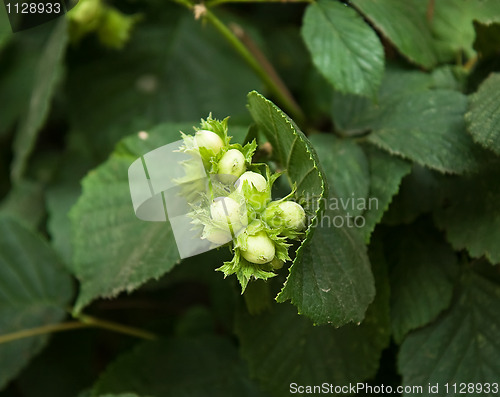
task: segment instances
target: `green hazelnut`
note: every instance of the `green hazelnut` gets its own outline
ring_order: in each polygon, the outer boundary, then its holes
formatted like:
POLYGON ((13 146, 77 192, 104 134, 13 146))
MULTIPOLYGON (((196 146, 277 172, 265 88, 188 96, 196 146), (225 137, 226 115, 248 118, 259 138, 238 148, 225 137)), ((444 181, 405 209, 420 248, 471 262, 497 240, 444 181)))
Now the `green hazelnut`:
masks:
POLYGON ((203 230, 202 238, 207 240, 215 244, 220 245, 224 244, 232 240, 232 236, 230 231, 216 228, 210 227, 205 226, 203 230))
POLYGON ((241 251, 242 256, 248 261, 252 263, 259 264, 264 264, 269 262, 274 259, 275 253, 275 246, 273 242, 267 235, 264 231, 262 231, 252 236, 247 237, 246 245, 246 249, 241 251))
POLYGON ((305 229, 306 225, 306 215, 304 210, 300 204, 292 201, 285 201, 278 204, 275 202, 268 206, 264 212, 263 218, 271 227, 278 228, 283 228, 295 231, 301 231, 305 229))
POLYGON ((235 183, 236 191, 244 194, 247 203, 249 203, 255 210, 259 212, 265 209, 265 208, 271 199, 271 195, 268 189, 268 185, 266 179, 260 174, 251 171, 247 171, 241 175, 239 179, 235 183), (247 186, 243 193, 243 187, 245 181, 247 186))
POLYGON ((211 131, 205 130, 198 130, 195 135, 195 141, 198 147, 203 147, 213 152, 215 156, 224 146, 224 143, 220 136, 215 133, 211 131))
POLYGON ((230 149, 223 155, 218 164, 218 168, 219 180, 224 183, 228 184, 232 183, 246 171, 246 161, 244 156, 239 150, 235 149, 230 149))

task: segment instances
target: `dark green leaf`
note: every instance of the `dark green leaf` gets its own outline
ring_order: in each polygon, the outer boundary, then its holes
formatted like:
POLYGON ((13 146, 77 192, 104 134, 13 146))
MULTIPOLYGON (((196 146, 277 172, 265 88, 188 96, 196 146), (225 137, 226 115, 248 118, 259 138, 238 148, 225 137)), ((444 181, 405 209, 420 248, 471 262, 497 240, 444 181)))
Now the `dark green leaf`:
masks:
POLYGON ((143 343, 121 357, 107 369, 95 386, 92 395, 96 397, 106 393, 118 393, 131 392, 147 396, 149 395, 167 397, 181 396, 186 397, 212 396, 217 397, 251 396, 260 397, 265 396, 254 383, 248 379, 243 363, 239 360, 236 348, 226 340, 218 337, 208 336, 195 339, 179 338, 143 343))
POLYGON ((52 97, 56 86, 61 76, 62 70, 62 62, 66 47, 68 37, 67 32, 67 27, 65 18, 59 18, 52 30, 37 66, 34 83, 28 107, 23 115, 14 143, 14 152, 15 156, 12 166, 12 175, 14 180, 19 180, 25 169, 28 158, 35 146, 37 135, 44 123, 49 111, 52 97))
POLYGON ((370 187, 370 171, 367 159, 363 151, 354 141, 345 139, 339 139, 331 134, 316 134, 311 136, 310 140, 315 148, 328 181, 331 199, 335 198, 338 202, 339 206, 355 217, 363 212, 363 208, 357 205, 360 201, 363 202, 367 200, 370 187))
POLYGON ((28 30, 19 32, 12 36, 10 45, 2 51, 0 61, 0 89, 0 120, 2 120, 0 127, 0 135, 9 130, 19 118, 25 115, 26 110, 29 106, 35 79, 34 71, 40 61, 43 50, 50 33, 50 24, 46 24, 28 30))
POLYGON ((453 55, 462 53, 469 58, 475 55, 472 45, 475 37, 475 34, 472 22, 475 16, 479 1, 447 0, 434 1, 432 16, 432 30, 438 43, 440 50, 446 52, 441 56, 445 55, 448 60, 452 59, 453 55))
POLYGON ((481 1, 477 1, 473 2, 476 10, 475 16, 475 20, 476 20, 484 24, 500 23, 500 3, 495 0, 483 0, 481 1))
POLYGON ((451 61, 455 57, 464 55, 468 58, 472 58, 476 56, 474 42, 476 37, 476 33, 473 24, 475 20, 488 25, 496 22, 500 22, 500 7, 498 2, 494 0, 440 0, 434 2, 429 16, 432 27, 432 32, 435 38, 436 43, 436 47, 439 51, 439 57, 441 61, 451 61))
POLYGON ((440 187, 438 178, 434 172, 417 164, 413 164, 411 173, 403 178, 398 194, 394 198, 390 205, 389 209, 384 215, 382 222, 393 225, 403 223, 411 223, 420 215, 426 213, 431 212, 437 202, 440 187))
POLYGON ((373 300, 374 293, 373 280, 365 247, 355 231, 346 226, 338 224, 340 221, 347 224, 348 220, 344 213, 335 209, 329 209, 319 220, 316 216, 320 208, 325 205, 325 198, 323 174, 320 169, 316 154, 310 143, 290 119, 273 104, 254 91, 249 96, 249 109, 256 123, 272 145, 280 164, 285 168, 291 183, 297 183, 297 195, 307 198, 308 210, 314 215, 305 239, 298 250, 287 280, 276 300, 283 302, 289 299, 298 309, 299 313, 307 315, 317 323, 332 323, 339 326, 351 321, 358 322, 362 320, 368 304, 373 300))
POLYGON ((315 150, 305 136, 290 118, 275 105, 254 90, 248 96, 248 108, 256 124, 272 145, 274 154, 281 164, 291 184, 296 183, 297 187, 297 197, 307 200, 311 211, 317 212, 319 202, 325 193, 325 182, 315 150))
POLYGON ((478 91, 470 97, 469 110, 465 116, 468 131, 472 136, 473 140, 485 147, 493 151, 500 156, 500 115, 498 111, 500 104, 500 74, 496 73, 490 75, 481 85, 478 91))
POLYGON ((462 92, 466 90, 466 87, 468 75, 468 71, 461 66, 449 65, 445 65, 434 69, 431 74, 432 80, 432 88, 437 89, 441 89, 452 90, 462 92))
POLYGON ((179 129, 191 133, 191 125, 165 124, 151 130, 145 140, 136 135, 125 139, 108 161, 89 174, 83 181, 83 194, 71 211, 70 216, 73 227, 73 256, 72 271, 81 283, 81 289, 75 308, 77 312, 97 297, 112 297, 123 291, 132 291, 148 280, 159 277, 170 270, 180 258, 171 227, 169 222, 148 222, 138 219, 135 214, 130 196, 128 177, 128 168, 135 159, 151 150, 180 139, 179 129))
POLYGON ((388 209, 394 195, 398 192, 401 181, 411 170, 411 165, 407 162, 396 157, 383 152, 373 147, 366 147, 365 149, 368 160, 370 172, 370 191, 366 203, 366 209, 363 215, 365 223, 363 230, 365 241, 369 242, 372 233, 376 226, 381 220, 386 210, 388 209))
POLYGON ((36 230, 45 214, 44 199, 42 184, 26 180, 21 180, 13 187, 9 193, 1 203, 0 206, 0 213, 6 214, 15 217, 22 222, 31 229, 36 230))
POLYGON ((467 106, 467 98, 458 92, 445 90, 415 92, 398 98, 393 103, 392 109, 387 108, 386 112, 379 118, 372 134, 369 135, 368 140, 391 153, 396 154, 414 161, 420 164, 444 173, 462 173, 476 169, 480 151, 475 146, 472 140, 465 130, 464 114, 467 106))
POLYGON ((444 198, 442 207, 436 209, 436 220, 439 227, 445 230, 448 239, 455 249, 462 249, 466 248, 472 257, 480 257, 484 255, 494 264, 500 263, 500 208, 498 204, 500 199, 500 186, 498 182, 500 177, 500 165, 498 161, 486 164, 485 169, 478 173, 464 178, 449 178, 441 182, 444 198))
POLYGON ((427 324, 436 318, 438 314, 448 307, 451 301, 454 283, 459 269, 455 252, 431 226, 423 221, 416 225, 401 227, 391 230, 386 248, 391 282, 391 309, 392 329, 395 341, 399 344, 409 331, 427 324))
POLYGON ((325 382, 337 385, 344 385, 350 382, 359 382, 373 376, 377 370, 381 352, 389 342, 390 329, 389 314, 389 290, 385 265, 380 249, 372 251, 372 258, 377 286, 377 295, 374 301, 368 308, 365 320, 359 325, 350 324, 338 329, 328 325, 315 326, 306 318, 297 315, 288 304, 274 305, 271 311, 255 317, 246 313, 239 313, 236 320, 236 332, 240 340, 242 353, 249 364, 252 375, 259 380, 277 396, 288 395, 291 382, 301 385, 320 385, 325 382))
POLYGON ((299 314, 305 314, 319 324, 330 323, 336 326, 340 326, 350 322, 359 322, 363 320, 367 307, 373 299, 375 293, 372 275, 365 245, 358 230, 353 226, 346 226, 349 221, 344 212, 327 209, 314 225, 316 229, 310 242, 302 246, 297 252, 297 256, 291 269, 287 280, 277 299, 280 303, 289 299, 297 306, 299 314))
POLYGON ((372 125, 372 114, 375 104, 367 98, 351 94, 345 94, 335 91, 332 100, 332 114, 333 122, 337 131, 347 136, 360 135, 370 130, 372 125))
POLYGON ((333 96, 332 107, 332 113, 333 121, 337 130, 347 135, 359 135, 374 128, 379 119, 383 118, 385 114, 392 114, 394 103, 398 102, 399 98, 403 97, 408 94, 428 90, 433 84, 431 76, 425 73, 417 71, 401 69, 388 65, 383 78, 382 84, 378 93, 378 97, 377 104, 366 98, 350 94, 342 94, 336 91, 333 96))
POLYGON ((77 181, 73 181, 73 183, 61 184, 50 187, 46 192, 47 206, 49 217, 47 226, 52 239, 52 244, 54 248, 59 254, 66 264, 70 263, 72 259, 71 230, 71 223, 68 214, 70 210, 77 201, 81 193, 81 187, 77 181))
POLYGON ((52 245, 67 265, 72 261, 71 224, 68 214, 73 205, 76 203, 81 193, 80 179, 95 165, 93 160, 90 156, 76 139, 75 135, 70 134, 69 141, 64 154, 58 165, 58 171, 45 191, 47 210, 49 216, 47 222, 47 226, 51 239, 52 245))
POLYGON ((341 92, 357 94, 371 97, 375 97, 382 78, 384 66, 384 53, 382 45, 374 32, 352 8, 335 1, 320 0, 307 8, 304 18, 302 30, 302 36, 311 54, 313 62, 318 69, 337 90, 341 92))
MULTIPOLYGON (((0 334, 6 334, 40 326, 57 323, 64 318, 66 308, 73 294, 71 279, 64 271, 56 255, 42 239, 11 218, 0 217, 0 334)), ((47 334, 8 342, 0 345, 0 388, 4 387, 9 380, 16 376, 27 363, 31 357, 39 352, 47 342, 47 334)))
POLYGON ((397 0, 353 0, 354 6, 389 40, 394 44, 401 53, 411 61, 428 68, 433 67, 438 60, 434 42, 429 24, 426 18, 426 14, 427 2, 419 0, 407 0, 403 1, 397 0))
MULTIPOLYGON (((470 271, 464 276, 451 308, 430 325, 412 333, 406 338, 401 347, 398 366, 405 385, 417 385, 424 386, 423 396, 433 396, 425 386, 439 383, 439 396, 458 396, 461 383, 481 384, 498 382, 500 374, 500 349, 498 345, 498 337, 500 330, 500 322, 496 311, 500 304, 500 288, 498 283, 470 271), (450 385, 457 383, 456 392, 450 385), (450 386, 447 392, 445 388, 446 383, 450 386)), ((482 392, 466 390, 467 395, 497 396, 491 387, 490 391, 483 388, 482 392)))

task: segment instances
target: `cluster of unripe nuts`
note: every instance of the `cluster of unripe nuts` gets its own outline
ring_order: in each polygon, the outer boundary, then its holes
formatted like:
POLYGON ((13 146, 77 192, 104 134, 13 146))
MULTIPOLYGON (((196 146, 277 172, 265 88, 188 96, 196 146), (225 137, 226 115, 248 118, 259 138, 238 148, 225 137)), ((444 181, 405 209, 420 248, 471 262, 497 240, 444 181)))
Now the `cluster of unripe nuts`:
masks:
POLYGON ((272 174, 266 164, 252 164, 252 157, 256 148, 255 141, 242 146, 238 144, 230 144, 230 139, 227 135, 227 120, 218 121, 209 117, 206 121, 202 120, 202 129, 197 130, 194 136, 183 135, 186 151, 198 150, 206 169, 212 180, 226 187, 227 195, 220 195, 221 189, 213 189, 209 208, 203 222, 204 226, 201 238, 207 240, 217 246, 227 243, 231 244, 235 254, 233 261, 220 268, 226 275, 236 273, 244 289, 246 285, 241 279, 240 268, 255 268, 256 272, 252 275, 258 278, 268 278, 274 275, 272 271, 281 268, 288 258, 288 239, 299 239, 306 229, 306 214, 301 205, 291 200, 292 194, 280 200, 272 201, 271 190, 273 183, 280 174, 272 174), (264 168, 266 177, 261 173, 264 168))

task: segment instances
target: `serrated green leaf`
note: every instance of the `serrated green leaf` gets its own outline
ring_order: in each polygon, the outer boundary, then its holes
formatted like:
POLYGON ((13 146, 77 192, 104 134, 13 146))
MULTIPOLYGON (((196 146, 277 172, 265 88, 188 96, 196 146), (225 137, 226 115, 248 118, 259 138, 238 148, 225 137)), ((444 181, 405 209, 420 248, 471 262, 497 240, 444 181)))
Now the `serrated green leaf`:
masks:
POLYGON ((386 249, 391 283, 391 310, 392 330, 395 341, 399 344, 408 332, 429 323, 450 305, 455 281, 459 270, 455 252, 427 222, 420 222, 416 225, 394 228, 389 235, 386 249))
MULTIPOLYGON (((358 322, 362 320, 367 307, 373 299, 374 293, 373 279, 364 243, 357 237, 357 232, 346 227, 335 227, 333 222, 340 220, 347 222, 344 212, 329 208, 320 220, 315 215, 304 240, 299 248, 285 285, 277 298, 280 303, 289 299, 298 309, 299 313, 307 315, 317 323, 332 323, 339 326, 351 321, 358 322)), ((249 93, 249 109, 256 123, 272 145, 278 159, 286 170, 291 183, 297 183, 297 192, 299 197, 303 196, 311 198, 307 202, 312 213, 318 214, 319 209, 325 205, 325 198, 323 173, 320 169, 316 153, 307 139, 287 116, 273 104, 257 93, 249 93)))
POLYGON ((365 147, 365 150, 369 165, 370 179, 370 189, 367 200, 366 209, 363 215, 365 223, 362 232, 366 242, 370 242, 370 237, 376 226, 381 220, 386 210, 388 209, 393 197, 398 192, 401 181, 411 170, 411 165, 407 162, 396 157, 383 152, 373 147, 365 147))
POLYGON ((450 61, 455 54, 463 53, 468 58, 472 57, 476 54, 472 47, 475 36, 474 28, 472 22, 477 13, 476 11, 480 5, 478 1, 474 0, 441 0, 434 3, 431 24, 433 33, 440 46, 441 51, 446 51, 445 55, 450 61))
POLYGON ((123 140, 108 161, 90 173, 83 181, 83 193, 70 213, 73 229, 73 262, 70 268, 81 284, 81 290, 74 311, 79 311, 94 299, 100 297, 112 297, 123 291, 132 291, 150 279, 159 277, 170 270, 179 260, 179 255, 171 227, 169 222, 148 222, 140 220, 135 215, 130 196, 128 177, 128 168, 138 157, 158 147, 174 141, 180 138, 179 130, 190 131, 192 125, 164 124, 149 131, 145 140, 136 135, 123 140))
POLYGON ((289 276, 282 290, 276 298, 278 302, 283 302, 289 299, 298 309, 299 314, 307 315, 317 324, 331 323, 336 326, 340 326, 350 322, 359 322, 363 320, 367 308, 373 299, 375 293, 372 274, 364 242, 361 238, 358 229, 346 226, 347 220, 344 212, 327 209, 318 221, 314 235, 308 243, 301 246, 291 267, 289 276), (338 228, 341 221, 344 225, 338 228))
POLYGON ((62 74, 62 62, 68 40, 67 30, 67 26, 65 18, 59 18, 52 30, 44 49, 36 69, 35 78, 30 100, 28 108, 22 118, 15 138, 13 147, 14 153, 14 158, 12 166, 12 175, 13 179, 18 181, 24 172, 28 158, 34 148, 39 130, 41 129, 50 109, 51 101, 56 86, 62 74))
POLYGON ((390 225, 394 225, 404 223, 408 224, 414 221, 419 215, 431 212, 437 202, 439 191, 439 181, 435 172, 414 163, 411 173, 403 178, 399 191, 392 201, 388 210, 384 215, 383 222, 390 225), (414 199, 418 196, 418 200, 414 199))
POLYGON ((500 73, 493 73, 481 85, 478 91, 470 97, 468 111, 465 117, 467 124, 467 130, 472 136, 473 140, 488 149, 492 150, 498 155, 500 155, 500 115, 498 111, 500 104, 500 73))
MULTIPOLYGON (((403 376, 403 385, 423 385, 439 383, 439 396, 456 396, 461 383, 470 384, 498 383, 500 372, 500 350, 498 344, 498 336, 500 332, 500 322, 496 311, 500 303, 500 286, 495 282, 469 270, 464 276, 451 308, 430 325, 412 333, 406 338, 401 347, 398 362, 399 371, 403 376), (452 386, 453 382, 458 384, 456 392, 452 386), (444 388, 446 384, 450 385, 448 391, 444 388)), ((483 389, 482 393, 467 391, 467 395, 480 394, 486 396, 497 396, 497 391, 483 389)), ((432 396, 428 389, 424 386, 423 396, 432 396)))
POLYGON ((498 182, 500 175, 500 163, 496 161, 486 165, 481 172, 463 178, 451 177, 441 181, 442 197, 443 204, 435 210, 435 218, 438 226, 445 230, 447 238, 455 249, 467 249, 471 256, 477 258, 485 255, 493 264, 500 263, 500 208, 498 204, 500 199, 500 186, 498 182))
POLYGON ((375 97, 382 78, 384 66, 384 50, 376 34, 353 9, 339 2, 333 1, 321 0, 308 6, 304 18, 302 30, 302 36, 311 54, 314 64, 329 82, 339 91, 367 96, 371 98, 375 97))
MULTIPOLYGON (((313 227, 309 228, 305 239, 298 250, 287 280, 277 299, 280 303, 289 299, 298 307, 299 313, 307 315, 317 323, 330 322, 338 326, 351 321, 359 322, 363 319, 366 308, 373 298, 374 294, 373 279, 364 243, 348 227, 336 228, 332 223, 338 215, 345 223, 344 214, 339 211, 329 210, 324 214, 324 219, 314 232, 315 236, 311 239, 313 227)), ((298 195, 314 198, 308 202, 315 214, 323 204, 324 190, 323 174, 320 169, 316 154, 308 140, 285 114, 273 104, 254 91, 249 96, 249 109, 256 123, 272 145, 277 157, 287 172, 290 181, 297 184, 298 195)))
POLYGON ((370 171, 367 159, 363 151, 354 141, 345 139, 339 139, 331 134, 316 134, 311 136, 310 140, 315 148, 326 176, 329 185, 330 197, 335 197, 338 201, 340 206, 354 216, 362 214, 363 209, 355 204, 367 200, 370 187, 370 171))
MULTIPOLYGON (((45 241, 13 219, 2 216, 0 220, 0 334, 6 334, 40 326, 57 323, 63 319, 68 305, 73 293, 71 279, 61 266, 57 257, 45 241)), ((0 388, 4 387, 9 380, 16 376, 32 357, 38 353, 45 345, 47 341, 47 334, 0 344, 0 388)))
POLYGON ((465 130, 464 114, 467 106, 467 98, 458 92, 445 90, 431 90, 412 93, 398 98, 393 102, 393 106, 377 120, 374 130, 368 137, 368 141, 392 153, 407 158, 427 167, 446 173, 462 173, 476 170, 481 153, 465 130))
MULTIPOLYGON (((500 4, 494 0, 441 0, 434 3, 432 18, 432 29, 441 51, 445 51, 452 52, 451 56, 463 53, 466 57, 471 58, 476 55, 475 50, 477 50, 473 44, 478 33, 473 25, 474 21, 478 21, 484 25, 488 25, 500 22, 500 4)), ((453 59, 448 56, 448 60, 453 59)))
POLYGON ((478 2, 475 0, 476 12, 475 19, 483 24, 500 23, 500 3, 495 0, 482 0, 478 2))
POLYGON ((316 153, 309 141, 292 120, 275 105, 260 94, 254 91, 248 95, 248 108, 256 124, 272 145, 274 154, 288 178, 290 185, 296 184, 296 198, 306 200, 305 208, 315 215, 319 209, 320 200, 325 196, 326 186, 316 153))
POLYGON ((115 393, 132 392, 142 395, 150 395, 166 397, 175 396, 193 397, 206 396, 223 397, 228 396, 261 397, 266 395, 246 375, 245 367, 238 357, 237 350, 229 341, 219 337, 211 336, 205 336, 194 339, 180 338, 163 340, 141 344, 112 363, 97 382, 91 395, 97 397, 105 393, 115 393))
POLYGON ((320 385, 324 382, 336 385, 343 385, 353 382, 359 382, 373 376, 377 370, 381 351, 388 345, 390 332, 389 313, 389 290, 385 263, 378 248, 371 252, 377 284, 377 296, 368 309, 365 320, 359 325, 350 324, 338 329, 328 325, 315 326, 306 318, 297 315, 294 309, 287 304, 273 305, 271 310, 257 316, 239 312, 236 318, 236 332, 240 341, 242 354, 249 364, 251 374, 261 382, 277 396, 288 395, 291 382, 301 385, 320 385))
POLYGON ((397 103, 398 99, 408 94, 427 90, 432 86, 433 82, 430 75, 419 71, 409 70, 399 68, 388 64, 377 97, 377 103, 374 103, 368 99, 357 95, 348 94, 334 93, 331 108, 333 121, 337 130, 348 136, 353 135, 359 135, 373 129, 379 119, 383 117, 387 113, 391 113, 393 109, 394 103, 397 103))
POLYGON ((437 63, 438 59, 430 27, 426 17, 427 2, 418 0, 407 0, 403 1, 397 0, 353 0, 352 2, 357 9, 389 40, 394 44, 401 53, 411 61, 427 68, 431 68, 437 63))
POLYGON ((110 52, 104 56, 101 52, 94 52, 90 58, 86 55, 68 74, 68 94, 72 99, 70 118, 72 128, 90 137, 93 148, 102 157, 107 156, 117 141, 127 135, 148 129, 161 122, 183 122, 187 120, 198 120, 211 112, 216 119, 230 115, 233 122, 238 119, 247 121, 248 115, 244 107, 247 93, 259 85, 258 79, 211 26, 202 24, 177 5, 165 3, 160 8, 168 17, 160 16, 161 21, 137 25, 124 52, 110 52), (87 88, 82 93, 82 86, 87 88))

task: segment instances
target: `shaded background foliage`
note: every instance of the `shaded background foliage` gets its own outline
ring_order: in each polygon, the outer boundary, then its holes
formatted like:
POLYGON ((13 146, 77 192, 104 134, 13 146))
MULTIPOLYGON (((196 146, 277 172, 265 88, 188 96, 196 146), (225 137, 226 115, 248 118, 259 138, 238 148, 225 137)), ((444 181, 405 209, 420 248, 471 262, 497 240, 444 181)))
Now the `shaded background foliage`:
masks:
MULTIPOLYGON (((139 0, 115 1, 83 0, 67 17, 11 35, 4 7, 0 9, 0 396, 235 396, 288 396, 290 382, 306 385, 357 383, 416 386, 439 383, 442 396, 446 382, 492 383, 500 379, 499 317, 500 293, 500 76, 500 2, 493 0, 321 0, 317 2, 285 4, 207 1, 208 13, 196 20, 188 1, 139 0), (273 156, 258 151, 260 158, 289 169, 289 180, 327 200, 317 218, 363 216, 363 227, 321 225, 309 230, 305 243, 294 247, 293 264, 286 265, 270 282, 252 282, 242 298, 235 280, 213 271, 232 255, 223 249, 180 261, 169 225, 136 220, 128 193, 127 170, 132 161, 148 151, 175 140, 211 112, 215 118, 230 116, 230 134, 241 144, 248 134, 274 146, 273 156), (374 208, 332 207, 331 202, 377 198, 374 208), (229 37, 241 40, 257 67, 243 57, 229 37), (84 3, 96 7, 91 14, 81 11, 84 3), (29 335, 30 330, 46 326, 45 332, 29 335)), ((284 182, 277 194, 290 191, 284 182)))

